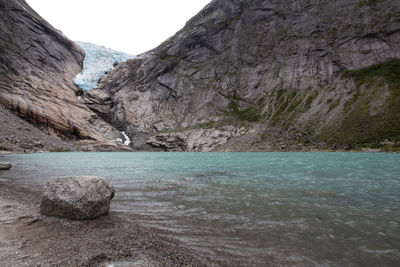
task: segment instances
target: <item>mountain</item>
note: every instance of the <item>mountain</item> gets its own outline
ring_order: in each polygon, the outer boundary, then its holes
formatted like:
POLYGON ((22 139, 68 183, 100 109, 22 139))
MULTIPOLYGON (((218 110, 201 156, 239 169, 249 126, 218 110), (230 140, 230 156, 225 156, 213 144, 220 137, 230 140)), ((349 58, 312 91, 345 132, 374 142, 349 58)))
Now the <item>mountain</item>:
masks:
POLYGON ((0 149, 12 148, 34 150, 115 150, 127 148, 121 144, 131 139, 130 147, 140 150, 192 151, 274 151, 324 149, 351 149, 376 148, 400 151, 400 2, 392 0, 287 0, 213 0, 178 32, 159 46, 148 52, 118 64, 111 62, 128 59, 121 53, 116 61, 112 56, 116 51, 81 43, 87 53, 44 20, 22 0, 0 0, 0 106, 1 121, 0 149), (91 74, 89 65, 97 67, 96 62, 102 67, 91 74), (90 63, 93 51, 95 60, 90 63), (73 78, 83 89, 74 84, 73 78), (116 66, 109 71, 111 64, 116 66))
POLYGON ((270 0, 213 0, 178 32, 155 49, 119 64, 100 81, 98 88, 85 93, 83 100, 94 112, 118 129, 126 131, 137 149, 158 149, 171 151, 292 150, 313 148, 324 149, 349 149, 367 147, 383 147, 394 149, 400 145, 400 2, 387 0, 290 0, 286 1, 270 0))
MULTIPOLYGON (((88 149, 96 144, 101 147, 118 148, 119 144, 116 139, 121 137, 120 132, 105 122, 83 104, 78 101, 77 95, 82 90, 71 81, 82 69, 82 65, 85 55, 82 49, 45 21, 23 0, 0 0, 0 104, 8 109, 0 109, 3 118, 10 116, 7 111, 9 110, 52 137, 54 141, 45 140, 37 147, 31 145, 38 136, 27 135, 22 141, 15 136, 16 140, 0 141, 9 147, 14 146, 19 147, 26 146, 26 150, 49 149, 55 149, 54 143, 62 139, 67 141, 78 140, 77 146, 83 146, 88 149)), ((8 121, 2 119, 0 126, 4 129, 11 129, 8 121)))

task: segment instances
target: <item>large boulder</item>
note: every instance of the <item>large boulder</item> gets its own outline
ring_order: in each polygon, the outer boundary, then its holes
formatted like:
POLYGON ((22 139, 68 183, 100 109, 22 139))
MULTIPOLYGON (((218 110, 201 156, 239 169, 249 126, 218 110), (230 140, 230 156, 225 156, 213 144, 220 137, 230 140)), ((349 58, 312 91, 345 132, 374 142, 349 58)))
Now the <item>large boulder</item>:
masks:
POLYGON ((40 213, 44 215, 67 218, 76 220, 91 219, 108 214, 111 199, 113 198, 115 191, 111 183, 107 180, 100 177, 83 176, 77 177, 61 177, 47 183, 41 200, 40 209, 40 213))
POLYGON ((12 164, 5 162, 0 162, 0 170, 7 170, 11 168, 12 166, 12 164))

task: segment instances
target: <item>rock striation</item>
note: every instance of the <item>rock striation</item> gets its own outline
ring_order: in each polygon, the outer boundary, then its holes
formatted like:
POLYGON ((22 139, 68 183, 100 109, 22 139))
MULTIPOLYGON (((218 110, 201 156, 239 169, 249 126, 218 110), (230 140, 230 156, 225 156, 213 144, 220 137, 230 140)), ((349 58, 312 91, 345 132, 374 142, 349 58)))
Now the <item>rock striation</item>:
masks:
POLYGON ((61 177, 47 183, 44 190, 40 205, 40 213, 44 215, 67 218, 75 220, 92 219, 108 214, 111 199, 114 197, 115 190, 111 183, 105 179, 100 177, 80 176, 82 177, 61 177))
POLYGON ((71 151, 75 151, 74 145, 68 142, 56 137, 49 136, 39 129, 11 112, 11 111, 0 105, 0 151, 8 151, 9 153, 18 152, 53 151, 51 152, 71 151))
POLYGON ((24 0, 0 0, 0 103, 20 117, 36 126, 49 135, 70 140, 83 139, 93 140, 116 146, 116 138, 120 137, 120 133, 114 128, 106 123, 77 99, 77 95, 81 93, 79 88, 71 81, 81 70, 84 57, 84 52, 74 43, 40 17, 24 0))
POLYGON ((400 2, 388 0, 291 0, 287 1, 269 0, 213 0, 182 29, 155 49, 118 65, 101 80, 97 89, 87 92, 82 101, 98 115, 116 127, 124 129, 138 147, 148 145, 165 150, 196 151, 199 145, 206 151, 238 147, 242 150, 256 150, 260 147, 281 149, 290 143, 291 149, 301 149, 308 146, 323 148, 341 148, 381 142, 386 139, 400 143, 399 61, 400 57, 400 2), (191 140, 213 136, 218 132, 215 142, 206 141, 195 146, 191 140), (240 133, 232 135, 232 129, 240 133))

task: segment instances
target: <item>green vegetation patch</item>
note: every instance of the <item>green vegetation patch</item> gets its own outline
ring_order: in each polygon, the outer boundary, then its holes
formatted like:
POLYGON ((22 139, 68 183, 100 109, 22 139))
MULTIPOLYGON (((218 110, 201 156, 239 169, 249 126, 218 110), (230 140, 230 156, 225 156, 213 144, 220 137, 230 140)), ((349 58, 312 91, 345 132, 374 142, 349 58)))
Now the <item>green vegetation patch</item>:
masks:
POLYGON ((228 106, 228 114, 231 116, 236 118, 241 121, 255 122, 259 122, 261 119, 260 108, 257 106, 252 107, 242 110, 239 109, 239 107, 236 102, 232 101, 231 101, 228 106))
POLYGON ((358 70, 345 71, 342 77, 351 79, 355 82, 356 90, 353 94, 352 98, 345 104, 345 112, 341 127, 337 130, 327 130, 323 135, 324 139, 333 142, 345 144, 365 144, 378 143, 387 139, 395 141, 400 140, 400 60, 393 60, 385 63, 378 64, 358 70), (389 97, 382 108, 382 112, 373 116, 370 113, 370 103, 376 98, 378 93, 377 89, 381 88, 386 85, 389 85, 389 97))
POLYGON ((349 78, 353 79, 357 87, 359 87, 363 84, 367 82, 371 82, 374 78, 379 77, 383 77, 391 85, 395 87, 399 90, 400 86, 400 60, 393 60, 385 63, 377 64, 372 66, 357 70, 348 70, 344 72, 342 77, 349 78))
POLYGON ((295 92, 291 90, 282 90, 284 89, 277 91, 275 102, 275 105, 276 109, 274 113, 271 118, 271 121, 272 125, 276 125, 280 122, 282 122, 287 118, 289 113, 295 109, 301 102, 301 100, 299 101, 293 101, 296 97, 296 92, 295 92))
POLYGON ((318 93, 316 92, 312 94, 311 94, 306 98, 305 103, 305 107, 304 105, 305 110, 309 110, 311 107, 311 106, 315 99, 318 95, 318 93))
POLYGON ((336 99, 333 103, 330 104, 328 111, 328 113, 335 109, 340 103, 340 98, 336 99))
POLYGON ((65 148, 57 147, 56 148, 50 149, 49 152, 70 152, 70 150, 65 148))
POLYGON ((359 7, 368 6, 373 6, 377 4, 378 1, 379 3, 379 0, 365 0, 360 2, 356 5, 359 7))

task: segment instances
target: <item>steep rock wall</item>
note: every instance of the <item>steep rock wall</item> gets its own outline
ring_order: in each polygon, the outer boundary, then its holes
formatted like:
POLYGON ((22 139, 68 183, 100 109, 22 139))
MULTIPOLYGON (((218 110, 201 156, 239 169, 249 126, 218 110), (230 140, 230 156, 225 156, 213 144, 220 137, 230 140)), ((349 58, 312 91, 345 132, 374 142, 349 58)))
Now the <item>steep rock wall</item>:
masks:
POLYGON ((115 143, 116 138, 120 135, 118 131, 106 123, 84 105, 78 101, 76 95, 80 89, 72 81, 73 77, 81 71, 84 53, 80 48, 45 21, 23 0, 0 0, 0 103, 13 112, 35 125, 48 134, 69 139, 89 139, 111 144, 115 143))
POLYGON ((186 24, 184 28, 158 47, 134 59, 120 64, 102 80, 99 87, 85 95, 84 101, 91 109, 117 127, 126 130, 140 148, 146 140, 148 145, 170 149, 202 151, 223 149, 228 150, 271 150, 300 149, 307 144, 321 148, 338 147, 350 147, 356 144, 379 143, 387 139, 400 140, 398 85, 396 80, 391 79, 391 67, 400 57, 400 1, 348 0, 292 0, 288 1, 268 0, 214 0, 186 24), (192 147, 192 131, 203 132, 202 143, 192 147), (215 142, 215 131, 224 131, 220 135, 224 142, 215 142), (356 70, 369 76, 360 78, 356 70), (396 126, 387 132, 393 121, 396 126), (372 66, 379 71, 367 71, 372 66))

